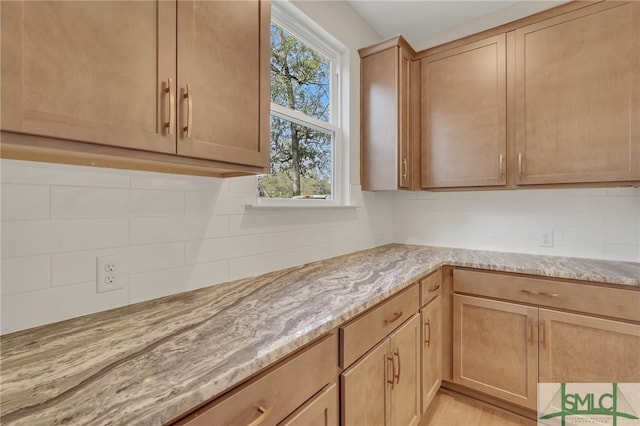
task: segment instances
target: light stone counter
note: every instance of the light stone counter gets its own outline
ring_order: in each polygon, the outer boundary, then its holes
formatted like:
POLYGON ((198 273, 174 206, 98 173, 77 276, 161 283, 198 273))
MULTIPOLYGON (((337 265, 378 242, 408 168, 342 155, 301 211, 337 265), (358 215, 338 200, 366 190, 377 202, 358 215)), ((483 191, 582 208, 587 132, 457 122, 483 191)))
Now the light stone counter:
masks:
POLYGON ((388 245, 301 266, 74 319, 3 336, 1 340, 0 422, 4 425, 160 425, 216 395, 400 290, 444 264, 640 287, 640 263, 620 262, 404 245, 388 245))

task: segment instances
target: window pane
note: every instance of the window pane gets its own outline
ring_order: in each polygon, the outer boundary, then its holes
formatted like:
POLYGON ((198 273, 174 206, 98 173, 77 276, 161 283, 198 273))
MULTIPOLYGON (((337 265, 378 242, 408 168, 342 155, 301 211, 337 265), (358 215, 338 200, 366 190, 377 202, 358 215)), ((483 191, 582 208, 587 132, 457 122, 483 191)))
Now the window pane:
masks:
POLYGON ((328 122, 330 115, 329 104, 330 82, 330 61, 289 33, 281 28, 272 24, 271 29, 271 101, 285 107, 302 112, 311 117, 328 122))
POLYGON ((333 139, 332 132, 322 131, 295 123, 272 115, 271 120, 270 175, 263 175, 258 177, 258 196, 265 198, 315 198, 332 199, 333 139))

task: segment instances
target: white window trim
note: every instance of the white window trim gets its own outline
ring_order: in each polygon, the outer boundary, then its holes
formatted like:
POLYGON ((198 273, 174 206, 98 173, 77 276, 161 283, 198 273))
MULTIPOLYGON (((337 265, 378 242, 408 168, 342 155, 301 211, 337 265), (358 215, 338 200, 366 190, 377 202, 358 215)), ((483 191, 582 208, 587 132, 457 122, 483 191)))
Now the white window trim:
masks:
POLYGON ((288 1, 284 0, 274 0, 272 4, 272 22, 281 27, 331 60, 330 95, 332 102, 329 122, 318 120, 276 104, 271 103, 271 114, 318 130, 333 132, 334 136, 332 154, 333 169, 332 184, 333 198, 329 200, 308 200, 274 199, 257 197, 256 207, 326 207, 348 206, 350 202, 349 165, 348 148, 344 142, 346 136, 343 124, 343 111, 348 111, 348 94, 343 92, 342 87, 343 69, 342 64, 345 57, 348 62, 348 51, 341 43, 310 18, 288 1))

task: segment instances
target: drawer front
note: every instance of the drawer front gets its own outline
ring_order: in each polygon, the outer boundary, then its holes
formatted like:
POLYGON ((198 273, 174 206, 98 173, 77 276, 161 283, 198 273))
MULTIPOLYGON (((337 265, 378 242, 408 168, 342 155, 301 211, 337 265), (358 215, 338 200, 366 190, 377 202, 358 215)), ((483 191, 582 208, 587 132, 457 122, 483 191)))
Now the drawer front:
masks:
POLYGON ((523 277, 487 272, 453 269, 453 291, 459 293, 464 293, 522 302, 536 305, 576 311, 633 321, 640 321, 640 291, 615 288, 596 285, 561 282, 550 279, 523 277))
POLYGON ((190 426, 237 425, 248 425, 258 421, 261 426, 276 425, 304 403, 327 384, 336 380, 338 371, 337 365, 338 343, 336 334, 331 334, 273 369, 263 376, 227 396, 222 397, 205 406, 177 424, 190 426))
POLYGON ((341 365, 344 369, 351 364, 419 310, 419 291, 417 282, 393 297, 392 297, 340 328, 341 349, 341 365))
POLYGON ((442 273, 441 268, 437 270, 420 281, 420 291, 421 299, 420 306, 424 306, 430 301, 434 299, 438 296, 442 294, 442 273))

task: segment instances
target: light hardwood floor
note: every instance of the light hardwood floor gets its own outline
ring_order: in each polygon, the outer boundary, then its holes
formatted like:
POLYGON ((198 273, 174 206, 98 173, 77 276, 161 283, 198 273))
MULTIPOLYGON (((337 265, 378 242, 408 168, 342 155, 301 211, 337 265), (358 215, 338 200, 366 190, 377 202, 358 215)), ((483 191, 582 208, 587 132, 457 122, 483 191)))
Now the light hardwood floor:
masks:
POLYGON ((439 391, 428 410, 421 420, 419 426, 535 426, 536 422, 534 421, 467 397, 457 394, 439 391))

